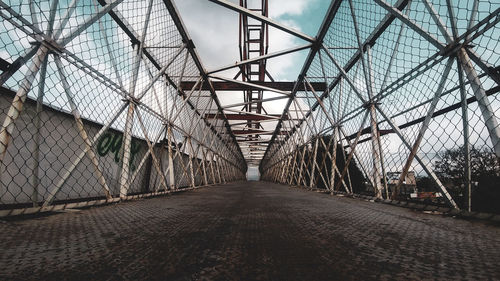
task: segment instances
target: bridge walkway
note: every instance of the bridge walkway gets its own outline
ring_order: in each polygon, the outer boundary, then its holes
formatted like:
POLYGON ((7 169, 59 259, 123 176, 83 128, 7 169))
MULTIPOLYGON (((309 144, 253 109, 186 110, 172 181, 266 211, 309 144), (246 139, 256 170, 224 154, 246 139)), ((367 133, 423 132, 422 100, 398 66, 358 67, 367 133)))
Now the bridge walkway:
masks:
POLYGON ((477 280, 500 279, 500 227, 489 223, 428 214, 399 207, 350 198, 332 196, 265 182, 240 182, 199 189, 169 196, 138 200, 82 210, 71 210, 60 213, 27 218, 13 218, 0 220, 0 280, 64 280, 121 280, 154 279, 163 280, 268 280, 431 279, 442 280, 473 279, 477 280))

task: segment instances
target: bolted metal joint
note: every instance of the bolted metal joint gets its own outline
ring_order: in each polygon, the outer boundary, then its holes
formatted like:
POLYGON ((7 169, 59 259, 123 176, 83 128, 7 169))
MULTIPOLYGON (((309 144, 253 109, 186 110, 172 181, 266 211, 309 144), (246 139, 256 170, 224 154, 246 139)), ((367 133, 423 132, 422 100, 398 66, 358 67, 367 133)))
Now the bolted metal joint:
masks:
POLYGON ((455 55, 455 53, 463 47, 467 46, 458 42, 455 41, 445 46, 439 53, 440 56, 447 57, 455 55))
MULTIPOLYGON (((54 53, 52 54, 60 55, 64 53, 65 48, 52 39, 45 39, 38 43, 47 48, 49 53, 54 53)), ((33 45, 35 45, 34 43, 33 45)))
POLYGON ((124 102, 130 104, 130 103, 135 105, 136 106, 140 104, 141 103, 139 99, 135 97, 129 95, 129 96, 126 97, 121 100, 124 102))
POLYGON ((367 102, 363 104, 363 108, 368 109, 372 108, 372 106, 376 106, 382 104, 379 102, 377 102, 373 100, 371 100, 367 101, 367 102))

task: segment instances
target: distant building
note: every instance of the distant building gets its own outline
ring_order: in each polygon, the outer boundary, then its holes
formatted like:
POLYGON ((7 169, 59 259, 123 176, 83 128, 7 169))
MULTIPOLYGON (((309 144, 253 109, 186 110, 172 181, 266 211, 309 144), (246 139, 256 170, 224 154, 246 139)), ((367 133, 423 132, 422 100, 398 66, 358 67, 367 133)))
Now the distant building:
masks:
MULTIPOLYGON (((391 185, 396 185, 398 182, 401 175, 401 172, 387 172, 387 183, 391 185)), ((416 179, 414 171, 409 171, 406 175, 402 184, 408 185, 412 185, 416 186, 416 179)))
MULTIPOLYGON (((417 189, 415 173, 414 171, 409 171, 406 175, 398 191, 398 195, 401 195, 408 196, 412 193, 416 193, 417 189)), ((401 174, 401 172, 387 172, 386 178, 389 191, 390 192, 392 193, 394 188, 396 187, 400 178, 401 174)))

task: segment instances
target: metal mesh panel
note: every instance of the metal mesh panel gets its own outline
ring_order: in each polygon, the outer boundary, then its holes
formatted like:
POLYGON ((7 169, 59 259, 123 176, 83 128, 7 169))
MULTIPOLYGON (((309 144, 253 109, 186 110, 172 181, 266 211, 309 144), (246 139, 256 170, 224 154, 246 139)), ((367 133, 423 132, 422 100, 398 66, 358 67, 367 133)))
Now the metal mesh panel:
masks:
MULTIPOLYGON (((382 1, 347 0, 333 2, 317 38, 323 39, 318 50, 311 52, 300 82, 325 82, 328 91, 319 92, 309 87, 305 93, 297 92, 294 100, 305 100, 312 110, 296 122, 300 127, 289 126, 291 134, 280 139, 274 136, 260 167, 264 179, 292 184, 314 186, 331 190, 372 194, 380 198, 424 201, 477 211, 499 212, 498 205, 500 194, 496 185, 500 179, 499 72, 499 19, 500 5, 492 1, 382 1), (317 138, 326 141, 332 138, 344 154, 335 155, 334 144, 318 156, 317 138), (350 186, 349 172, 354 173, 353 164, 363 175, 357 187, 350 186), (318 129, 304 138, 304 122, 318 129), (329 170, 320 167, 325 156, 330 163, 329 170), (306 173, 297 167, 307 167, 306 173)), ((285 109, 290 115, 295 108, 290 107, 285 109)))
MULTIPOLYGON (((1 177, 0 202, 3 209, 48 206, 57 202, 125 199, 132 194, 157 193, 240 179, 246 170, 246 163, 214 90, 204 86, 209 77, 196 54, 194 47, 171 1, 156 0, 138 1, 5 1, 0 1, 1 101, 0 161, 1 177)), ((424 201, 472 210, 497 212, 500 194, 495 185, 500 178, 500 156, 499 37, 500 5, 494 1, 480 0, 440 1, 436 0, 394 1, 339 0, 332 2, 318 34, 313 38, 266 19, 267 11, 262 10, 262 28, 269 24, 309 42, 311 50, 290 95, 290 99, 267 148, 260 169, 264 179, 291 184, 352 193, 368 193, 380 198, 424 201), (314 89, 322 82, 325 90, 314 89)), ((255 17, 246 8, 215 1, 243 14, 242 18, 255 17)), ((250 61, 235 64, 251 69, 250 61)), ((251 58, 256 61, 266 61, 266 54, 261 58, 251 58)))
POLYGON ((33 209, 49 208, 52 204, 103 199, 113 201, 117 198, 125 199, 134 194, 170 192, 181 188, 212 184, 244 178, 246 166, 230 132, 224 126, 225 118, 218 123, 205 119, 205 113, 221 110, 210 93, 180 87, 180 81, 203 81, 207 78, 172 3, 158 0, 138 1, 108 1, 104 0, 68 1, 1 1, 0 56, 2 60, 0 108, 1 129, 0 134, 0 167, 1 173, 0 208, 8 210, 29 207, 33 209))

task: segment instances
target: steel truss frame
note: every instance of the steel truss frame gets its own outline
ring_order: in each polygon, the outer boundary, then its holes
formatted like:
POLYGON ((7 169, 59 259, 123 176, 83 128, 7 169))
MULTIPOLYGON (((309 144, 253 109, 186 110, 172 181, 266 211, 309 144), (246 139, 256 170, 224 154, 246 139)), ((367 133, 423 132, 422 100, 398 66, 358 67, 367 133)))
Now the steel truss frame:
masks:
MULTIPOLYGON (((466 28, 460 26, 456 6, 448 0, 437 5, 430 0, 365 1, 374 9, 382 11, 379 18, 370 22, 359 11, 359 0, 334 0, 330 6, 315 38, 281 24, 267 16, 267 1, 262 1, 261 9, 249 9, 244 0, 238 5, 226 0, 208 0, 239 13, 242 29, 240 62, 206 71, 172 0, 146 0, 139 24, 122 13, 123 0, 93 0, 89 10, 81 0, 73 0, 63 10, 58 0, 51 0, 49 9, 42 13, 34 0, 29 0, 22 9, 6 0, 0 0, 0 16, 9 27, 32 42, 9 61, 1 58, 0 84, 2 93, 14 89, 13 100, 5 112, 0 131, 0 171, 3 184, 0 196, 0 203, 7 206, 0 215, 26 213, 65 208, 57 203, 74 200, 97 204, 135 198, 133 187, 146 171, 153 189, 138 196, 147 196, 244 179, 248 164, 257 164, 264 180, 311 188, 321 185, 331 192, 355 193, 358 187, 353 186, 349 163, 356 163, 366 179, 370 191, 378 198, 397 199, 409 172, 417 167, 430 178, 450 207, 472 209, 472 132, 478 123, 485 131, 480 136, 498 164, 500 157, 500 131, 498 107, 500 86, 498 59, 475 51, 474 45, 486 36, 497 46, 498 38, 487 34, 498 31, 500 6, 480 14, 481 0, 473 0, 466 28), (448 114, 454 114, 461 124, 460 134, 463 145, 465 203, 459 202, 442 176, 438 174, 424 152, 425 143, 434 121, 448 114), (71 119, 78 135, 72 136, 82 143, 48 187, 44 172, 43 132, 47 124, 43 116, 50 110, 55 110, 71 119), (120 99, 114 108, 107 108, 105 122, 88 114, 79 89, 73 83, 71 69, 77 69, 120 99), (303 50, 310 51, 294 84, 274 81, 265 68, 267 60, 303 50), (108 178, 106 164, 96 153, 99 140, 107 133, 120 126, 123 140, 116 183, 108 178), (390 97, 406 94, 405 87, 436 70, 425 99, 394 112, 386 106, 390 97), (110 66, 108 72, 71 46, 78 45, 89 30, 96 30, 110 66), (76 175, 91 170, 99 192, 98 199, 83 196, 63 198, 62 194, 76 175), (29 142, 31 155, 22 168, 31 172, 17 192, 25 199, 16 199, 10 185, 16 176, 7 164, 23 156, 14 142, 29 142), (402 73, 395 71, 406 39, 427 46, 428 56, 402 73), (153 19, 158 11, 164 13, 180 44, 160 46, 148 43, 156 23, 153 19), (272 53, 267 52, 267 31, 269 25, 306 42, 302 45, 272 53), (115 44, 105 28, 106 22, 112 22, 126 37, 130 61, 124 67, 115 44), (215 92, 230 89, 247 91, 244 102, 222 106, 215 92), (334 41, 332 33, 337 20, 351 25, 351 42, 334 41), (382 70, 377 60, 384 38, 391 31, 394 43, 382 70), (21 135, 26 103, 34 104, 33 130, 21 135), (288 100, 281 116, 266 113, 262 105, 279 99, 288 100), (404 155, 402 163, 394 164, 386 145, 391 140, 399 143, 404 155), (132 170, 133 142, 139 138, 145 145, 145 151, 132 170), (428 30, 414 17, 412 5, 423 5, 428 17, 428 30), (249 37, 249 19, 257 21, 261 32, 258 39, 249 37), (400 173, 396 182, 389 182, 387 175, 395 165, 400 173), (59 110, 46 95, 55 95, 65 102, 59 110), (240 70, 236 77, 224 77, 218 73, 233 68, 240 70), (249 56, 249 44, 259 44, 258 56, 249 56), (267 122, 278 122, 274 131, 265 130, 260 124, 267 122), (280 97, 264 98, 263 91, 279 92, 280 97), (61 90, 48 89, 49 81, 56 80, 61 90), (477 106, 477 119, 472 124, 471 106, 477 106), (252 65, 258 65, 257 78, 252 78, 252 65), (5 202, 7 195, 13 196, 10 209, 5 202), (456 94, 456 101, 448 105, 446 99, 456 94), (88 126, 97 122, 99 129, 95 132, 88 126), (260 138, 271 133, 271 140, 260 138), (337 160, 346 164, 337 168, 337 160), (328 171, 326 161, 333 163, 328 171), (76 23, 70 20, 80 15, 76 23)), ((85 203, 70 203, 66 206, 80 206, 85 203)))
MULTIPOLYGON (((206 72, 172 1, 148 0, 140 30, 130 24, 120 10, 122 0, 109 1, 97 0, 91 4, 93 12, 80 22, 68 25, 74 13, 89 12, 75 0, 66 9, 64 15, 58 15, 59 0, 52 0, 48 20, 42 24, 33 1, 29 1, 31 19, 15 8, 0 0, 1 17, 34 41, 31 48, 14 61, 0 76, 1 86, 22 74, 22 79, 18 80, 18 87, 11 105, 4 118, 0 132, 0 165, 3 181, 9 177, 5 162, 20 156, 11 142, 20 138, 15 129, 22 130, 19 120, 27 101, 31 103, 33 99, 30 94, 36 81, 39 95, 35 100, 37 111, 35 122, 36 131, 31 132, 34 140, 32 173, 29 186, 22 186, 20 192, 27 194, 33 207, 19 209, 26 202, 14 200, 11 208, 1 211, 0 216, 45 211, 80 205, 85 203, 58 204, 66 202, 60 191, 67 189, 68 180, 76 174, 82 174, 82 160, 90 159, 96 179, 102 190, 102 200, 82 197, 68 199, 87 202, 91 205, 135 198, 131 193, 130 187, 149 166, 154 169, 154 173, 159 181, 151 192, 139 196, 159 195, 186 189, 244 179, 246 170, 245 161, 206 72), (43 142, 39 132, 45 126, 40 117, 50 103, 44 99, 50 89, 44 88, 46 77, 59 80, 84 147, 74 151, 75 155, 60 173, 58 181, 49 186, 42 185, 40 172, 43 155, 39 148, 43 142), (75 66, 97 82, 114 92, 122 99, 117 107, 106 112, 107 120, 91 138, 88 132, 92 116, 82 116, 83 105, 74 98, 80 95, 68 79, 68 65, 75 66), (119 192, 113 192, 109 186, 111 182, 104 169, 104 161, 96 155, 97 145, 102 136, 117 124, 118 120, 125 121, 123 132, 123 145, 120 151, 119 192), (153 9, 160 9, 172 19, 173 28, 182 42, 166 63, 148 43, 149 31, 156 22, 152 22, 153 9), (73 53, 65 47, 75 43, 90 28, 98 29, 114 72, 113 76, 104 74, 78 53, 73 53), (123 77, 119 67, 103 23, 103 19, 116 25, 130 40, 133 54, 128 77, 123 77), (134 172, 130 166, 134 139, 141 138, 147 147, 134 172), (188 66, 200 74, 192 88, 184 90, 180 85, 188 66), (201 85, 206 82, 210 85, 208 101, 200 102, 202 94, 201 85), (139 84, 139 70, 147 71, 147 84, 139 84), (180 116, 186 116, 191 120, 189 126, 183 126, 180 116), (182 68, 180 77, 175 77, 173 64, 182 68), (58 75, 47 72, 52 60, 58 75), (162 124, 160 128, 152 128, 151 118, 162 124), (176 146, 180 135, 184 139, 182 147, 176 146), (210 119, 206 114, 216 108, 216 112, 210 119), (172 101, 172 104, 162 105, 159 100, 172 101), (24 64, 29 64, 28 69, 21 73, 24 64), (170 99, 167 91, 174 93, 170 99)), ((1 93, 10 91, 4 88, 1 93)), ((146 182, 157 181, 152 178, 146 182)))
POLYGON ((319 180, 331 191, 338 191, 343 185, 345 193, 353 193, 353 188, 346 185, 345 178, 351 183, 348 172, 349 162, 355 159, 359 167, 364 173, 374 195, 380 198, 398 198, 398 192, 411 168, 415 166, 414 160, 433 181, 449 205, 454 208, 460 207, 429 162, 420 155, 422 138, 429 132, 429 125, 434 118, 460 108, 462 122, 465 166, 464 179, 467 200, 463 207, 471 211, 471 170, 469 127, 468 105, 477 102, 493 153, 499 159, 500 131, 498 112, 493 106, 489 96, 499 92, 499 80, 495 67, 471 50, 471 42, 498 25, 500 8, 492 9, 488 15, 476 22, 479 2, 474 2, 467 29, 460 34, 457 24, 455 9, 451 1, 446 1, 448 26, 428 0, 422 0, 434 25, 446 42, 441 42, 436 35, 425 30, 409 16, 411 2, 407 0, 399 0, 393 5, 381 0, 373 1, 387 13, 363 41, 356 6, 352 0, 333 1, 297 81, 282 116, 291 115, 291 105, 301 110, 300 122, 280 120, 260 165, 261 177, 266 180, 312 188, 319 180), (389 114, 381 104, 385 98, 398 91, 408 83, 445 60, 445 66, 432 99, 423 102, 396 114, 389 114), (436 50, 429 58, 392 82, 388 83, 400 46, 402 35, 407 29, 421 36, 419 40, 426 42, 436 50), (386 174, 387 170, 381 136, 395 134, 397 138, 408 151, 399 178, 389 192, 386 174), (392 24, 400 26, 380 90, 376 92, 374 86, 373 50, 392 24), (351 18, 357 46, 327 46, 323 41, 337 18, 342 16, 337 15, 340 5, 344 5, 343 14, 348 13, 351 18), (333 164, 330 172, 326 174, 316 161, 318 148, 326 150, 326 155, 333 164), (397 117, 426 105, 426 110, 422 117, 411 119, 403 123, 394 121, 397 117), (461 102, 437 110, 437 106, 445 96, 458 90, 461 102), (318 93, 310 85, 299 98, 297 89, 300 84, 307 84, 314 82, 323 81, 327 86, 326 90, 318 93), (342 172, 335 166, 337 145, 348 149, 348 155, 342 152, 346 164, 342 172), (360 154, 359 143, 371 142, 371 166, 360 154), (345 65, 341 65, 336 54, 336 50, 355 50, 345 65), (454 64, 459 78, 454 87, 445 86, 451 78, 449 74, 454 64), (345 89, 358 106, 346 110, 347 105, 340 102, 346 94, 345 89), (416 137, 410 138, 402 129, 420 124, 416 137), (300 99, 311 97, 315 100, 306 111, 300 109, 300 99), (330 131, 334 154, 330 155, 330 146, 320 136, 330 131), (308 79, 313 59, 321 74, 308 79), (320 115, 328 122, 322 129, 316 128, 320 115), (327 76, 326 67, 336 69, 338 74, 332 78, 327 76), (486 90, 484 80, 487 76, 494 83, 486 90), (354 81, 361 67, 363 82, 354 81), (468 98, 467 85, 474 96, 468 98), (369 137, 360 140, 360 136, 369 133, 369 137), (283 136, 277 132, 289 132, 283 136), (380 131, 381 126, 390 128, 380 131), (335 183, 336 175, 341 180, 335 183), (365 124, 369 116, 369 127, 365 124))

